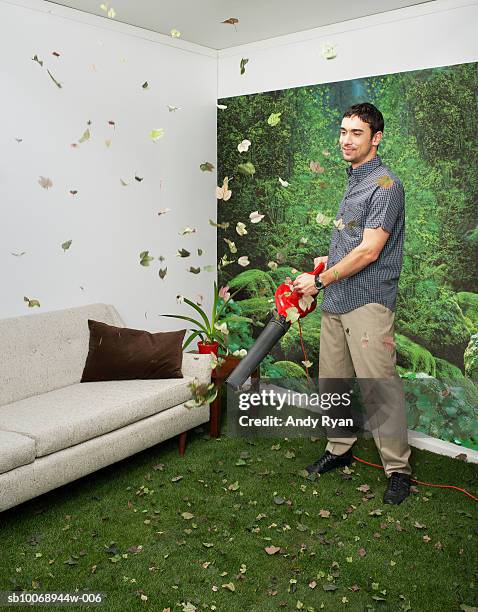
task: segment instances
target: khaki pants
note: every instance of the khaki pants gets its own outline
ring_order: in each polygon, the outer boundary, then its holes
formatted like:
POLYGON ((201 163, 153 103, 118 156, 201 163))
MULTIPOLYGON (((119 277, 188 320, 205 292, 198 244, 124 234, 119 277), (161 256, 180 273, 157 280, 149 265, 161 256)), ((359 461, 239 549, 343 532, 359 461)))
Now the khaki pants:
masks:
MULTIPOLYGON (((394 323, 395 313, 383 305, 376 303, 370 303, 344 314, 334 314, 322 312, 320 341, 319 382, 322 388, 327 379, 353 379, 355 374, 361 389, 363 401, 375 443, 379 451, 386 476, 390 477, 393 471, 411 474, 409 459, 411 452, 408 442, 405 398, 402 382, 396 371, 396 356, 394 338, 394 323), (360 379, 381 379, 374 381, 360 379)), ((331 433, 328 437, 327 450, 334 454, 340 455, 347 451, 358 437, 339 438, 331 433)))

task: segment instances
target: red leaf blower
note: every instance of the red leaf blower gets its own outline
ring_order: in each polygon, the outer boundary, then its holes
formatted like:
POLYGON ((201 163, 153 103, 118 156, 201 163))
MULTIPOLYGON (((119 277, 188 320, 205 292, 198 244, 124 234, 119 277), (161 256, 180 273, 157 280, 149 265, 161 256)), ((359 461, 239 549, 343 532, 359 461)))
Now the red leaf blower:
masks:
MULTIPOLYGON (((272 317, 246 355, 239 363, 225 382, 234 391, 239 390, 252 373, 276 344, 287 332, 291 325, 291 315, 298 313, 298 318, 302 318, 315 310, 317 303, 315 296, 304 296, 294 288, 289 279, 278 287, 275 293, 275 303, 279 318, 272 317), (294 310, 288 313, 289 308, 294 310)), ((325 267, 325 263, 321 262, 310 274, 317 275, 321 273, 325 267)))

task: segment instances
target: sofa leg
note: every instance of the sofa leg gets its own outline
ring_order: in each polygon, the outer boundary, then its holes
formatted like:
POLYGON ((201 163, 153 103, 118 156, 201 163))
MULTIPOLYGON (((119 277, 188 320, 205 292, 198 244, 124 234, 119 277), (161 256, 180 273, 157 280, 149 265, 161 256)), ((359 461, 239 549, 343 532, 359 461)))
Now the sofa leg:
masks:
POLYGON ((180 433, 179 436, 178 446, 179 448, 179 453, 182 457, 183 456, 185 452, 187 435, 187 431, 180 433))

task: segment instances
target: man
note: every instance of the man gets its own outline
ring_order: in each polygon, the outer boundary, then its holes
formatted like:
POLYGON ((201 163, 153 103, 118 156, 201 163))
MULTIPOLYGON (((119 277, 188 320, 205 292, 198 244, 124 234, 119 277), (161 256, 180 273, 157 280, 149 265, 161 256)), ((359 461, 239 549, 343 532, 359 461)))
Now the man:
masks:
MULTIPOLYGON (((352 379, 356 375, 358 380, 381 379, 376 382, 386 388, 386 399, 375 396, 363 397, 373 427, 372 431, 389 483, 384 495, 384 503, 399 504, 409 495, 411 467, 408 461, 411 451, 408 444, 405 399, 400 377, 396 373, 396 358, 394 336, 394 323, 397 288, 402 265, 405 224, 404 188, 400 180, 383 163, 377 152, 384 131, 384 120, 380 111, 369 102, 351 106, 344 114, 341 125, 339 143, 344 160, 351 163, 347 169, 348 185, 337 214, 328 256, 315 258, 314 265, 324 260, 327 269, 318 276, 302 273, 294 280, 294 286, 305 295, 314 295, 323 290, 319 369, 319 384, 322 379, 352 379)), ((326 452, 306 469, 310 472, 324 473, 352 462, 352 447, 357 437, 334 437, 328 428, 326 452)))

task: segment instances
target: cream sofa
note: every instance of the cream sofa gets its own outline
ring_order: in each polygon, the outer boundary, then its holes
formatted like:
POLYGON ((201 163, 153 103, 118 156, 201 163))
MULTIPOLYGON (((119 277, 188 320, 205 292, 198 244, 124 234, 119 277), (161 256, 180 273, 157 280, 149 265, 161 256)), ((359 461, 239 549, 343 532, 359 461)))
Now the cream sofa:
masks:
POLYGON ((186 431, 209 421, 209 405, 188 409, 182 404, 192 397, 188 385, 195 377, 207 384, 211 379, 210 356, 183 352, 182 370, 184 378, 175 379, 109 381, 80 383, 89 345, 88 318, 124 328, 124 324, 114 306, 98 303, 90 305, 0 320, 0 512, 179 434, 180 454, 184 453, 186 431))

